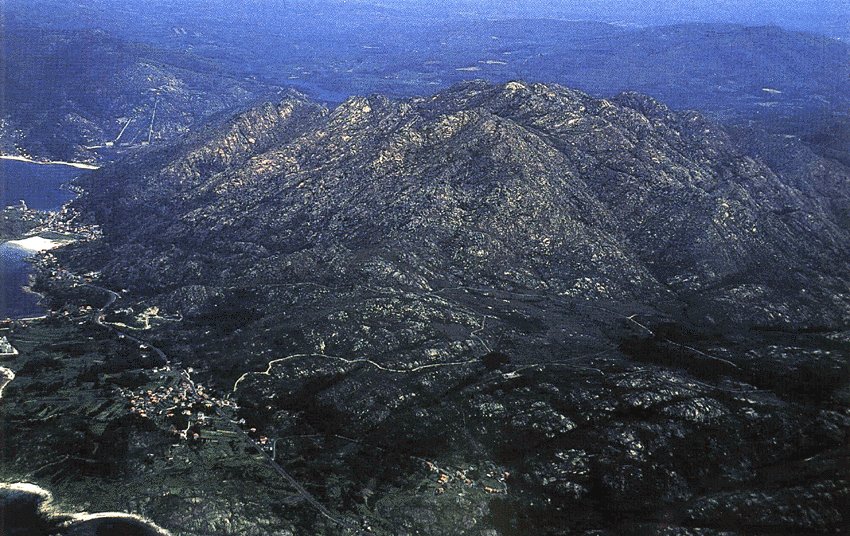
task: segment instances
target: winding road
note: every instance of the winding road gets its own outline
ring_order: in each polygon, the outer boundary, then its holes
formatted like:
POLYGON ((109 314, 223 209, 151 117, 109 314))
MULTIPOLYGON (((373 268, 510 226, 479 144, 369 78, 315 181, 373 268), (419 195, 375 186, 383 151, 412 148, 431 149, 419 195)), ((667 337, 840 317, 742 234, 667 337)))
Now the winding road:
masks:
MULTIPOLYGON (((226 414, 222 408, 215 406, 216 415, 227 423, 245 445, 251 447, 260 454, 276 473, 291 486, 302 499, 313 507, 319 514, 336 524, 352 531, 356 534, 368 534, 364 530, 355 524, 352 520, 338 516, 332 512, 307 490, 234 420, 231 416, 226 414)), ((95 324, 127 340, 143 345, 159 357, 164 365, 170 365, 178 371, 190 386, 190 390, 193 396, 200 397, 190 373, 178 364, 172 362, 164 351, 160 348, 146 340, 124 332, 118 329, 104 320, 108 311, 121 296, 116 291, 86 282, 84 286, 107 294, 109 298, 105 304, 94 312, 92 319, 95 324)))

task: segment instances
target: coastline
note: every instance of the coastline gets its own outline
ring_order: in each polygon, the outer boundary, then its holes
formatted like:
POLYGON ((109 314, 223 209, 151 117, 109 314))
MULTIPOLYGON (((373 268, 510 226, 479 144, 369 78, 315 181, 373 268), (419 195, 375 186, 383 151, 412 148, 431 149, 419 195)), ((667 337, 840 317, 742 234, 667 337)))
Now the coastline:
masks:
POLYGON ((15 374, 11 369, 4 367, 0 367, 0 399, 2 399, 2 394, 5 387, 15 379, 15 374))
POLYGON ((42 165, 62 165, 85 170, 95 170, 99 169, 99 166, 83 163, 75 162, 53 161, 40 161, 17 155, 0 155, 0 160, 9 160, 42 165))
MULTIPOLYGON (((35 322, 47 319, 49 315, 45 315, 29 317, 15 318, 11 319, 11 320, 23 322, 35 322)), ((27 288, 26 290, 27 292, 35 294, 44 298, 44 294, 38 292, 27 288)))
MULTIPOLYGON (((27 257, 26 262, 32 264, 32 257, 38 254, 71 242, 73 241, 60 241, 42 238, 36 235, 25 239, 17 240, 9 240, 0 242, 0 247, 7 246, 27 253, 27 257), (35 238, 35 244, 32 242, 35 238)), ((47 313, 40 314, 34 312, 26 317, 17 317, 13 316, 5 317, 10 320, 25 321, 37 321, 42 320, 48 317, 47 313)), ((36 291, 32 288, 32 274, 29 275, 29 284, 21 287, 22 291, 27 294, 37 295, 39 304, 46 296, 40 292, 36 291)), ((40 307, 41 310, 46 310, 46 307, 40 307)))
MULTIPOLYGON (((44 295, 32 289, 32 281, 33 267, 30 259, 44 252, 66 245, 74 241, 73 237, 63 233, 47 232, 42 229, 41 233, 31 234, 32 229, 22 235, 12 236, 7 239, 0 240, 0 249, 3 253, 5 264, 7 255, 16 262, 20 257, 31 266, 20 269, 29 274, 29 282, 24 284, 20 287, 22 303, 29 303, 33 298, 28 298, 24 295, 32 295, 38 304, 44 299, 44 295)), ((99 169, 95 166, 79 162, 39 161, 19 155, 10 155, 0 154, 0 160, 4 160, 43 165, 59 165, 77 169, 90 170, 99 169)), ((48 317, 44 307, 31 307, 26 306, 22 309, 23 315, 4 311, 3 317, 9 314, 8 318, 16 320, 23 320, 22 316, 31 321, 42 319, 48 317)), ((3 276, 7 273, 4 265, 3 276)), ((57 209, 43 212, 53 212, 57 209)), ((19 269, 14 268, 16 274, 19 269)))

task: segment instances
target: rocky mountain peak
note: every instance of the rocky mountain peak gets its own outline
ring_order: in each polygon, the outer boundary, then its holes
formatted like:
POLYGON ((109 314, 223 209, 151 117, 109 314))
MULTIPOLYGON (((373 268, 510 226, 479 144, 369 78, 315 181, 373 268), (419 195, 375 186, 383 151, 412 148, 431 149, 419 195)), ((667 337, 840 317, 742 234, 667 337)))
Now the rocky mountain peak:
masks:
MULTIPOLYGON (((528 288, 556 288, 563 293, 613 299, 700 295, 721 301, 743 292, 781 301, 783 313, 767 312, 760 297, 746 314, 762 322, 820 317, 835 320, 847 314, 846 303, 830 311, 808 310, 788 288, 803 289, 807 281, 792 268, 799 259, 849 258, 847 233, 834 224, 821 206, 809 202, 760 161, 740 152, 722 128, 692 113, 676 113, 650 98, 628 92, 605 101, 557 85, 472 82, 461 84, 431 97, 397 101, 378 96, 350 99, 330 112, 295 95, 277 105, 265 104, 230 119, 170 151, 167 159, 139 161, 116 182, 114 170, 101 172, 79 206, 96 213, 108 204, 133 221, 147 200, 157 199, 162 217, 155 235, 116 220, 102 221, 107 233, 128 233, 144 247, 156 249, 159 243, 205 243, 202 262, 253 263, 256 259, 228 256, 213 262, 217 249, 233 242, 250 243, 279 254, 265 261, 289 264, 291 254, 335 263, 334 277, 343 277, 365 254, 383 256, 392 251, 408 251, 411 264, 396 268, 416 272, 416 278, 432 278, 435 270, 458 285, 472 282, 528 288)), ((843 284, 839 264, 823 264, 824 293, 843 284)), ((165 288, 192 281, 188 273, 178 280, 157 282, 165 288)))
MULTIPOLYGON (((732 133, 694 113, 675 113, 650 98, 630 93, 602 100, 555 85, 471 82, 423 99, 352 98, 331 111, 299 98, 256 107, 173 146, 94 173, 74 206, 75 214, 101 225, 105 238, 57 250, 56 263, 80 273, 97 270, 102 288, 127 289, 104 325, 123 326, 139 311, 160 311, 162 316, 144 318, 159 343, 236 404, 233 415, 305 482, 316 482, 322 506, 376 526, 375 534, 455 534, 459 527, 482 527, 480 534, 626 533, 723 533, 747 526, 741 533, 835 533, 845 526, 847 483, 836 477, 850 425, 846 416, 850 238, 824 194, 842 182, 837 175, 803 175, 744 150, 732 133), (820 186, 799 189, 808 179, 820 186)), ((304 527, 316 527, 315 513, 286 509, 304 527)), ((198 443, 193 449, 210 449, 219 461, 221 443, 198 443)))

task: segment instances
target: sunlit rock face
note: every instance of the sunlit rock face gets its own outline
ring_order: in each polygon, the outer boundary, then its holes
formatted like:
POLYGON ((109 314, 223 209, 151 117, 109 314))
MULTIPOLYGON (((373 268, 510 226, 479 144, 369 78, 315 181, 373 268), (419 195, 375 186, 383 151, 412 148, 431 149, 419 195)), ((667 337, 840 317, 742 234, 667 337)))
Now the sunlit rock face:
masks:
MULTIPOLYGON (((158 293, 192 285, 214 286, 308 279, 330 284, 346 283, 358 278, 415 289, 466 284, 542 290, 565 296, 650 302, 684 300, 719 304, 733 320, 765 325, 837 323, 849 315, 846 288, 848 237, 830 199, 813 185, 801 191, 799 174, 779 173, 742 151, 726 131, 695 113, 675 113, 648 97, 628 93, 604 101, 558 86, 513 82, 497 86, 473 81, 430 97, 395 102, 382 97, 354 98, 330 111, 297 97, 255 108, 177 147, 96 174, 78 206, 99 223, 120 251, 106 266, 106 274, 158 293), (148 252, 157 260, 146 267, 124 262, 123 252, 148 252)), ((812 178, 823 183, 838 180, 839 167, 812 178)))

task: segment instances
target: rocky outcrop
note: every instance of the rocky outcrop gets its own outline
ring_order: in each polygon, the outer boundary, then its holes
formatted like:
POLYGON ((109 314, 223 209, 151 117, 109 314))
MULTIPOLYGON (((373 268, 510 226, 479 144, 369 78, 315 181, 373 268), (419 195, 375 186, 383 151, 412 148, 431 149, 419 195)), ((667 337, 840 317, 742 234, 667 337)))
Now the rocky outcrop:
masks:
MULTIPOLYGON (((82 271, 101 270, 103 286, 128 289, 123 302, 142 301, 184 321, 159 324, 150 335, 194 374, 238 405, 238 416, 327 507, 378 534, 760 534, 837 533, 847 530, 848 467, 843 452, 848 436, 848 234, 822 189, 802 187, 803 175, 745 152, 738 138, 695 113, 674 113, 658 101, 633 93, 602 100, 563 87, 515 82, 498 85, 472 81, 430 97, 397 101, 378 96, 352 99, 330 111, 296 95, 223 121, 176 146, 151 152, 88 176, 74 214, 102 226, 104 239, 60 249, 57 261, 82 271)), ((276 524, 318 534, 337 534, 300 509, 278 511, 276 524)), ((174 518, 167 527, 190 532, 174 518)))
POLYGON ((106 268, 115 279, 159 290, 226 279, 233 285, 253 285, 305 278, 327 284, 346 283, 368 270, 377 284, 402 283, 410 288, 461 285, 547 290, 560 295, 621 300, 710 302, 735 321, 766 325, 836 325, 847 320, 848 304, 844 291, 849 237, 820 196, 775 174, 769 166, 739 150, 735 141, 720 127, 693 113, 677 114, 649 98, 629 93, 604 101, 565 88, 514 82, 503 85, 464 84, 430 98, 394 101, 379 97, 352 99, 329 113, 296 97, 253 110, 184 145, 104 171, 92 178, 79 207, 105 228, 107 237, 124 250, 106 268), (125 258, 141 255, 167 267, 141 276, 125 258))

